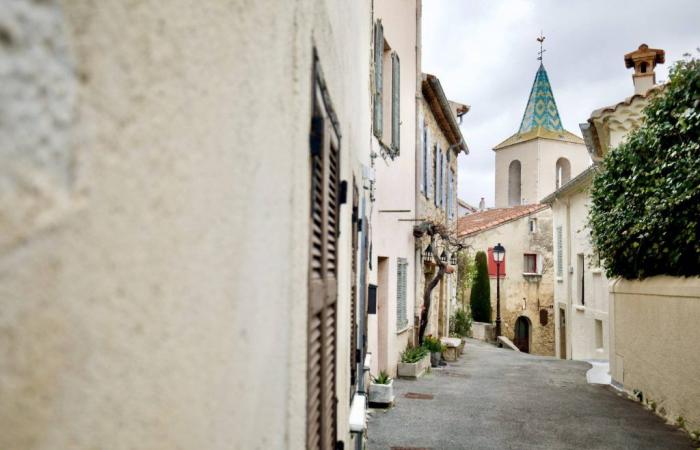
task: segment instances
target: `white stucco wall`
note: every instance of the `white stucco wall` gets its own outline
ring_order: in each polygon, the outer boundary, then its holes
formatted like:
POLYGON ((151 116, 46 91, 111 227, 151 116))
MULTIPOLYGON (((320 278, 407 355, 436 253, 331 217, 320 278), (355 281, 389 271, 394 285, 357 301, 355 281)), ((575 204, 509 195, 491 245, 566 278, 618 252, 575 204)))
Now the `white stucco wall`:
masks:
POLYGON ((685 420, 687 431, 700 430, 700 382, 697 377, 700 372, 700 353, 697 348, 700 337, 700 328, 696 322, 700 314, 700 278, 657 276, 642 280, 615 280, 610 284, 611 308, 614 336, 611 361, 611 373, 613 380, 631 392, 635 390, 641 391, 645 402, 654 404, 657 412, 675 424, 680 416, 685 420))
MULTIPOLYGON (((0 290, 4 304, 0 314, 0 448, 15 449, 174 449, 296 449, 304 447, 306 394, 306 296, 308 245, 308 133, 310 117, 312 43, 316 44, 342 130, 342 178, 350 180, 362 159, 368 164, 370 1, 338 3, 325 1, 230 3, 177 0, 164 7, 161 2, 33 2, 21 0, 0 8, 0 26, 9 37, 0 46, 0 110, 1 114, 0 195, 0 290)), ((349 336, 349 207, 341 208, 338 335, 349 336)), ((349 339, 339 339, 338 362, 339 438, 350 444, 347 431, 349 339)))
POLYGON ((608 280, 600 266, 590 239, 590 231, 587 227, 590 183, 586 183, 572 193, 562 195, 554 201, 552 205, 554 227, 553 237, 554 259, 556 271, 556 228, 562 226, 562 244, 563 272, 561 276, 555 276, 554 290, 556 322, 556 353, 558 357, 563 357, 561 350, 561 309, 564 310, 566 321, 565 334, 566 358, 581 360, 594 359, 607 360, 609 353, 609 322, 608 317, 609 305, 607 288, 608 280), (584 306, 580 301, 581 284, 577 276, 578 254, 584 254, 584 306), (596 326, 602 327, 602 342, 597 337, 596 326))
MULTIPOLYGON (((420 6, 420 0, 379 0, 374 2, 374 19, 382 19, 385 40, 394 52, 398 53, 400 60, 400 155, 394 159, 379 157, 375 159, 376 181, 376 201, 373 206, 372 224, 373 268, 370 278, 376 284, 377 276, 377 257, 387 257, 389 262, 387 293, 388 306, 387 340, 380 343, 377 317, 371 318, 369 332, 369 351, 373 353, 372 373, 376 374, 380 370, 386 370, 391 375, 395 375, 400 354, 407 345, 414 319, 412 313, 415 303, 415 256, 412 232, 413 222, 398 219, 413 219, 415 215, 415 160, 416 77, 420 70, 416 54, 420 45, 417 41, 417 12, 420 6), (406 258, 408 262, 407 275, 407 312, 410 327, 397 334, 396 320, 397 258, 406 258), (379 354, 386 355, 385 360, 380 360, 379 354), (389 212, 398 210, 406 212, 389 212), (379 346, 385 347, 380 351, 379 346)), ((381 156, 381 150, 376 138, 372 137, 372 149, 381 156)), ((385 144, 391 143, 389 128, 385 122, 385 144)), ((391 77, 390 67, 384 66, 384 77, 391 77)), ((391 92, 384 91, 384 96, 390 96, 391 92)))
POLYGON ((496 150, 496 170, 495 183, 496 195, 495 199, 496 207, 508 207, 508 169, 511 161, 518 159, 521 163, 521 190, 522 204, 531 204, 536 203, 556 189, 556 163, 559 158, 567 158, 571 166, 571 179, 587 168, 592 163, 585 146, 586 145, 549 139, 538 138, 496 150))

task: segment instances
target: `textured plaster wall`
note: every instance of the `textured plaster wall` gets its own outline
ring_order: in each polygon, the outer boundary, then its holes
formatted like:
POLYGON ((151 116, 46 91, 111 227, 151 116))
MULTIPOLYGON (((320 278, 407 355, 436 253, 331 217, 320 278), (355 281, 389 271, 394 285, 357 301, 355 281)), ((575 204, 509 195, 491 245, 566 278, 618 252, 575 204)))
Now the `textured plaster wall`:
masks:
MULTIPOLYGON (((400 60, 400 155, 393 160, 380 156, 375 159, 376 181, 376 201, 373 206, 372 229, 373 273, 369 276, 376 281, 376 257, 388 257, 390 262, 388 288, 388 341, 384 343, 376 342, 379 334, 377 329, 370 329, 369 350, 377 357, 379 345, 386 345, 387 361, 378 362, 377 367, 385 367, 394 374, 401 353, 404 349, 408 340, 408 332, 397 333, 396 320, 396 296, 397 282, 396 261, 399 257, 407 259, 407 307, 409 327, 413 325, 412 312, 415 304, 415 271, 414 240, 412 234, 413 221, 398 220, 415 218, 416 83, 417 59, 417 12, 421 0, 376 0, 373 5, 374 19, 382 19, 385 40, 394 52, 398 53, 400 60), (386 212, 390 210, 400 210, 409 212, 386 212)), ((372 150, 378 154, 382 152, 376 138, 372 136, 372 150)), ((390 144, 389 128, 385 122, 384 143, 390 144)), ((384 78, 391 76, 390 66, 384 66, 384 78)), ((384 96, 391 95, 391 92, 385 91, 384 96)))
POLYGON ((688 431, 700 430, 700 383, 697 378, 700 371, 700 354, 697 350, 697 344, 700 340, 700 328, 697 324, 697 319, 700 315, 700 277, 684 278, 658 276, 643 280, 615 280, 610 285, 611 300, 614 311, 614 345, 611 349, 611 373, 614 381, 622 384, 627 391, 637 390, 642 391, 645 401, 656 403, 656 411, 674 423, 680 417, 684 418, 688 431))
MULTIPOLYGON (((340 5, 320 0, 291 3, 236 1, 232 2, 177 0, 164 7, 161 2, 78 1, 64 2, 17 0, 0 8, 0 297, 0 449, 158 449, 303 448, 305 431, 306 300, 308 220, 308 137, 312 42, 316 42, 343 133, 343 179, 358 175, 358 154, 368 155, 370 11, 367 0, 340 5)), ((348 339, 342 339, 338 354, 339 438, 347 441, 348 339)), ((339 278, 339 335, 349 335, 349 265, 341 263, 339 278)), ((350 211, 343 209, 340 259, 348 260, 350 211)))
POLYGON ((522 204, 529 204, 538 203, 556 189, 556 161, 561 157, 567 158, 571 165, 571 179, 587 168, 591 163, 585 145, 547 139, 535 139, 507 147, 496 151, 496 195, 495 199, 496 207, 508 207, 508 169, 511 161, 518 159, 521 163, 521 188, 522 204))
POLYGON ((554 228, 561 225, 563 234, 563 275, 555 278, 556 346, 557 356, 560 356, 560 317, 559 307, 564 307, 566 316, 566 329, 567 359, 598 359, 607 360, 609 356, 608 280, 601 268, 594 253, 587 224, 589 197, 588 184, 576 192, 559 197, 552 205, 554 228), (580 305, 579 294, 581 288, 576 269, 578 254, 584 254, 585 305, 580 305), (596 345, 596 320, 601 320, 603 331, 603 348, 596 345), (568 269, 572 267, 573 273, 568 269))
MULTIPOLYGON (((501 300, 502 334, 512 340, 514 336, 516 319, 521 316, 527 317, 531 323, 530 353, 541 355, 554 355, 554 318, 553 277, 554 269, 552 255, 552 221, 551 210, 546 209, 530 216, 538 219, 538 232, 534 234, 528 232, 528 216, 485 231, 467 239, 467 243, 471 245, 474 251, 484 251, 500 242, 506 248, 506 276, 501 279, 501 300), (542 277, 524 276, 524 253, 536 253, 543 256, 543 263, 542 277), (544 308, 548 313, 548 323, 544 326, 540 325, 539 310, 544 308)), ((491 281, 492 321, 496 319, 496 276, 491 281)))

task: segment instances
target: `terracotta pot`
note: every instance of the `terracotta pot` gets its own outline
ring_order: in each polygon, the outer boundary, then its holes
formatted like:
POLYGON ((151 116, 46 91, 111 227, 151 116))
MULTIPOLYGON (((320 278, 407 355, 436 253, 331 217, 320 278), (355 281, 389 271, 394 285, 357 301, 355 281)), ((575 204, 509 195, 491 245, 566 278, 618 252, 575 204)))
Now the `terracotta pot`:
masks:
POLYGON ((454 273, 455 269, 453 266, 449 265, 446 268, 445 272, 448 274, 450 274, 454 273))

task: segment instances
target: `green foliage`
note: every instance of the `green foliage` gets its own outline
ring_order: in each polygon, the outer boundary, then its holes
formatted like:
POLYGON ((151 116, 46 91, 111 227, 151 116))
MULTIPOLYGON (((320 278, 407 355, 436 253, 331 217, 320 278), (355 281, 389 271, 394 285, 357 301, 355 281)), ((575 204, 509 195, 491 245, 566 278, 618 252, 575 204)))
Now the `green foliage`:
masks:
POLYGON ((428 351, 432 353, 437 352, 442 352, 445 350, 445 346, 443 346, 439 339, 431 335, 427 335, 424 340, 423 345, 428 351))
POLYGON ((404 351, 401 356, 401 363, 415 363, 419 361, 425 357, 429 352, 427 348, 423 347, 407 347, 404 351))
POLYGON ((462 337, 468 336, 471 329, 472 323, 472 319, 468 311, 462 309, 458 309, 452 316, 450 323, 450 333, 462 337))
POLYGON ((457 299, 460 305, 464 308, 468 306, 467 292, 473 281, 476 270, 474 260, 470 255, 467 250, 462 250, 457 253, 458 268, 457 275, 457 299))
POLYGON ((388 375, 385 371, 381 371, 379 375, 377 377, 373 377, 373 382, 376 384, 380 384, 385 385, 390 383, 392 379, 388 375))
POLYGON ((645 119, 639 128, 628 135, 625 141, 606 155, 600 171, 594 179, 591 193, 592 203, 589 218, 593 242, 603 259, 608 277, 619 276, 630 279, 641 278, 662 274, 678 276, 700 275, 700 60, 694 58, 677 62, 671 69, 669 81, 663 91, 649 102, 644 111, 645 119))
POLYGON ((471 292, 470 301, 473 321, 484 322, 491 322, 490 282, 488 272, 487 261, 485 252, 481 251, 476 254, 475 260, 476 272, 471 292))

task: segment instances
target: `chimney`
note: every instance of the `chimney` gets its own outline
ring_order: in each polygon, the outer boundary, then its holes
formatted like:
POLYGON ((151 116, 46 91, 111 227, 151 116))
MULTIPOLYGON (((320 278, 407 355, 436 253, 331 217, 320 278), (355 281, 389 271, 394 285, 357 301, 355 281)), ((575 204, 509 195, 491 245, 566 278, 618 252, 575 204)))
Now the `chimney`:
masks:
POLYGON ((634 68, 633 81, 635 90, 635 94, 644 94, 652 87, 656 84, 655 69, 656 64, 663 64, 665 61, 665 50, 649 48, 647 44, 641 44, 638 49, 624 56, 625 64, 626 68, 634 68))
POLYGON ((485 204, 484 197, 481 197, 479 204, 479 211, 484 211, 485 209, 485 204))

